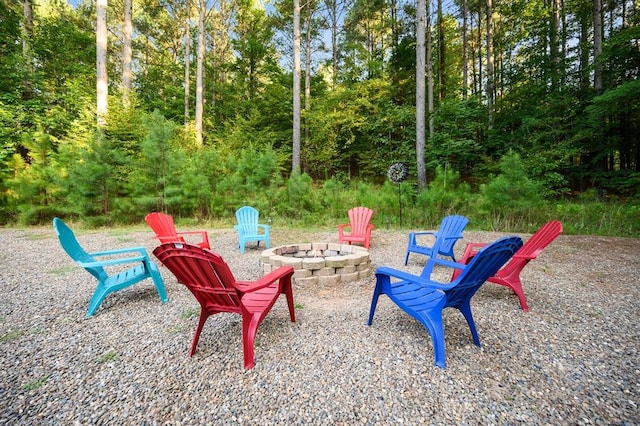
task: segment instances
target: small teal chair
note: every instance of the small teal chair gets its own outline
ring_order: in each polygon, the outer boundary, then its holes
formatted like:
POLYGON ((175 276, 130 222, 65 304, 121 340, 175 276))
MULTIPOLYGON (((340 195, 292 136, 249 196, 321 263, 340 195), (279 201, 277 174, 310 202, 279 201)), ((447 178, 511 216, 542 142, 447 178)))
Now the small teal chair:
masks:
POLYGON ((259 248, 260 241, 264 241, 267 249, 270 249, 270 236, 269 238, 270 229, 270 225, 259 224, 259 213, 257 209, 249 206, 243 206, 235 212, 237 223, 233 228, 238 232, 239 248, 242 255, 245 251, 245 246, 247 242, 256 241, 259 248))
POLYGON ((462 313, 468 324, 475 344, 480 347, 480 341, 472 314, 470 303, 472 297, 488 278, 495 274, 522 246, 522 240, 518 237, 504 237, 482 248, 470 261, 468 265, 454 262, 435 257, 429 259, 420 276, 414 275, 387 267, 381 267, 376 270, 376 286, 373 294, 368 322, 369 327, 372 324, 379 296, 384 293, 402 310, 421 323, 430 332, 434 348, 435 363, 438 367, 445 368, 445 348, 443 318, 443 310, 448 307, 456 308, 462 313), (457 278, 447 284, 431 279, 434 265, 439 265, 462 270, 457 278))
POLYGON ((62 247, 71 258, 79 265, 84 268, 97 279, 98 284, 90 302, 87 317, 93 316, 101 303, 109 294, 137 283, 147 278, 151 278, 163 304, 168 301, 162 278, 157 265, 151 261, 144 247, 133 247, 100 252, 88 253, 81 247, 72 230, 60 219, 56 217, 53 221, 53 225, 62 247), (104 267, 117 265, 135 265, 127 269, 109 275, 104 267), (134 254, 127 257, 114 257, 128 253, 134 254), (105 260, 97 260, 96 257, 105 257, 105 260))
POLYGON ((407 265, 410 253, 412 252, 432 257, 436 257, 440 255, 449 257, 455 261, 454 250, 454 246, 458 239, 463 237, 463 231, 468 223, 468 218, 458 215, 451 215, 443 218, 437 232, 424 231, 418 232, 410 232, 408 238, 408 244, 405 259, 405 265, 407 265), (424 244, 424 240, 430 237, 424 238, 424 236, 430 236, 433 241, 433 246, 428 246, 424 244))

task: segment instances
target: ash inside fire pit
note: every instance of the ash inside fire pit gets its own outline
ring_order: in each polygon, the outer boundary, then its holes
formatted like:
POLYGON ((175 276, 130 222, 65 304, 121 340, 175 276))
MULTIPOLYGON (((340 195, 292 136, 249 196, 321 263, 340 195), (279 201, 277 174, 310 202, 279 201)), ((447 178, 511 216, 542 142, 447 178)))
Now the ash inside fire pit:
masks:
POLYGON ((296 284, 332 284, 342 282, 352 282, 369 276, 371 272, 369 251, 362 247, 344 244, 328 243, 303 243, 276 247, 263 251, 261 257, 262 271, 266 274, 281 266, 292 266, 295 271, 293 277, 296 284))

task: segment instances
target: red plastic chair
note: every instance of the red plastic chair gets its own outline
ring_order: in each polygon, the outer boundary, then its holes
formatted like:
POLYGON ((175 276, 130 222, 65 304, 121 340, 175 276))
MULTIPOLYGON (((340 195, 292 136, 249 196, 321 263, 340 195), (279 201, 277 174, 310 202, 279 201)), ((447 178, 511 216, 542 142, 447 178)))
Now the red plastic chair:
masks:
POLYGON ((338 225, 338 234, 339 243, 347 242, 350 246, 353 242, 362 243, 367 250, 370 246, 371 232, 375 227, 370 222, 373 212, 370 208, 360 206, 350 209, 348 212, 350 223, 338 225), (345 228, 350 228, 350 233, 345 233, 345 228))
MULTIPOLYGON (((521 272, 530 261, 536 259, 545 247, 555 240, 563 231, 562 223, 554 219, 542 226, 517 252, 507 264, 494 275, 487 280, 490 282, 505 286, 511 289, 519 299, 521 307, 525 313, 529 310, 524 293, 520 276, 521 272)), ((477 254, 479 250, 487 244, 481 243, 469 243, 466 247, 460 262, 465 264, 469 262, 471 258, 477 254)), ((456 278, 460 271, 456 270, 452 275, 452 280, 456 278)))
POLYGON ((148 214, 145 218, 145 220, 155 233, 155 237, 162 243, 171 242, 177 242, 188 243, 183 236, 188 235, 200 235, 202 240, 195 245, 210 250, 210 245, 207 232, 205 231, 193 231, 177 232, 172 216, 162 213, 154 212, 148 214))
POLYGON ((190 357, 195 353, 201 331, 207 319, 212 315, 223 312, 236 313, 242 315, 242 334, 244 357, 244 368, 249 369, 254 368, 254 344, 258 327, 275 303, 280 294, 285 294, 291 321, 295 323, 295 315, 291 280, 294 270, 290 265, 278 268, 254 282, 236 280, 226 262, 217 254, 192 245, 179 243, 164 243, 152 252, 176 277, 178 281, 190 290, 201 306, 200 319, 191 345, 190 357))

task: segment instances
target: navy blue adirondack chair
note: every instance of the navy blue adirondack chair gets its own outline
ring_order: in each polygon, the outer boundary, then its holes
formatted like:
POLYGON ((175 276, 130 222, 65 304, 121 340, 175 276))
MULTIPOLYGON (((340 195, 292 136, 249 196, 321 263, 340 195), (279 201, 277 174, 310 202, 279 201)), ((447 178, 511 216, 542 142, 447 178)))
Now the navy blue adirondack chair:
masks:
POLYGON ((454 307, 462 312, 470 328, 474 343, 480 347, 480 342, 471 310, 470 301, 482 284, 505 264, 522 245, 522 240, 518 237, 504 237, 484 247, 472 258, 468 265, 453 262, 439 258, 431 257, 423 270, 421 277, 387 267, 381 267, 376 270, 377 279, 370 310, 368 325, 372 324, 379 296, 384 293, 401 309, 420 322, 430 333, 433 341, 436 366, 445 368, 445 351, 442 312, 446 307, 454 307), (461 272, 456 279, 448 283, 441 283, 430 279, 435 264, 460 269, 461 272), (401 280, 392 282, 392 278, 401 280))
POLYGON ((405 260, 405 265, 407 265, 410 253, 412 252, 429 256, 434 258, 438 255, 447 256, 455 260, 453 248, 458 239, 462 238, 462 233, 469 221, 466 217, 458 215, 452 215, 443 218, 437 232, 426 231, 414 232, 409 233, 407 250, 405 260), (434 240, 432 246, 425 246, 423 241, 428 239, 434 240))
POLYGON ((162 302, 166 304, 168 300, 161 275, 156 264, 151 261, 144 247, 135 247, 88 253, 80 245, 71 229, 60 219, 56 217, 53 221, 53 225, 62 247, 71 258, 79 265, 84 268, 97 279, 98 283, 90 302, 87 314, 87 318, 93 315, 108 294, 130 286, 151 277, 162 302), (117 266, 118 265, 134 265, 127 269, 108 274, 104 267, 117 266), (127 253, 128 257, 121 257, 127 253), (105 260, 96 260, 101 257, 105 260))

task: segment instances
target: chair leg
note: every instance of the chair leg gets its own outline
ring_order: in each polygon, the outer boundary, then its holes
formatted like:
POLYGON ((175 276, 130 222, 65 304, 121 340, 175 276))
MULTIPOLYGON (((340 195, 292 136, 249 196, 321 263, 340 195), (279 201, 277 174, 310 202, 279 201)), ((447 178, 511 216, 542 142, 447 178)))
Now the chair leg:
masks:
POLYGON ((168 298, 166 292, 161 275, 158 268, 156 264, 150 261, 148 261, 147 267, 150 273, 150 274, 160 298, 163 303, 168 303, 168 298))
POLYGON ((441 368, 446 368, 444 334, 444 328, 442 318, 442 309, 434 309, 428 312, 424 312, 417 318, 422 325, 428 330, 431 336, 434 349, 434 357, 436 365, 441 368))
POLYGON ((379 276, 376 281, 376 287, 375 287, 370 308, 370 312, 367 324, 369 326, 373 325, 372 324, 379 297, 382 292, 382 280, 385 278, 379 276))
POLYGON ((111 291, 103 283, 99 283, 91 299, 86 317, 92 317, 102 302, 111 291))
POLYGON ((287 282, 283 283, 283 291, 285 294, 289 311, 291 322, 296 322, 295 315, 295 309, 293 295, 291 280, 290 276, 281 279, 287 279, 287 282))
POLYGON ((462 302, 458 307, 464 316, 469 326, 474 342, 477 346, 481 346, 481 345, 473 317, 470 305, 470 300, 462 302))
POLYGON ((203 327, 210 314, 203 309, 205 308, 201 308, 201 312, 198 325, 196 331, 194 335, 190 352, 190 356, 193 356, 196 350, 200 335, 203 327))
POLYGON ((242 326, 243 328, 243 333, 242 337, 243 341, 243 351, 244 365, 245 369, 251 369, 255 366, 254 355, 255 338, 260 320, 260 315, 243 314, 242 326))
POLYGON ((524 312, 528 312, 529 310, 523 290, 521 281, 519 277, 515 277, 510 284, 510 286, 513 291, 518 298, 522 309, 524 312))

